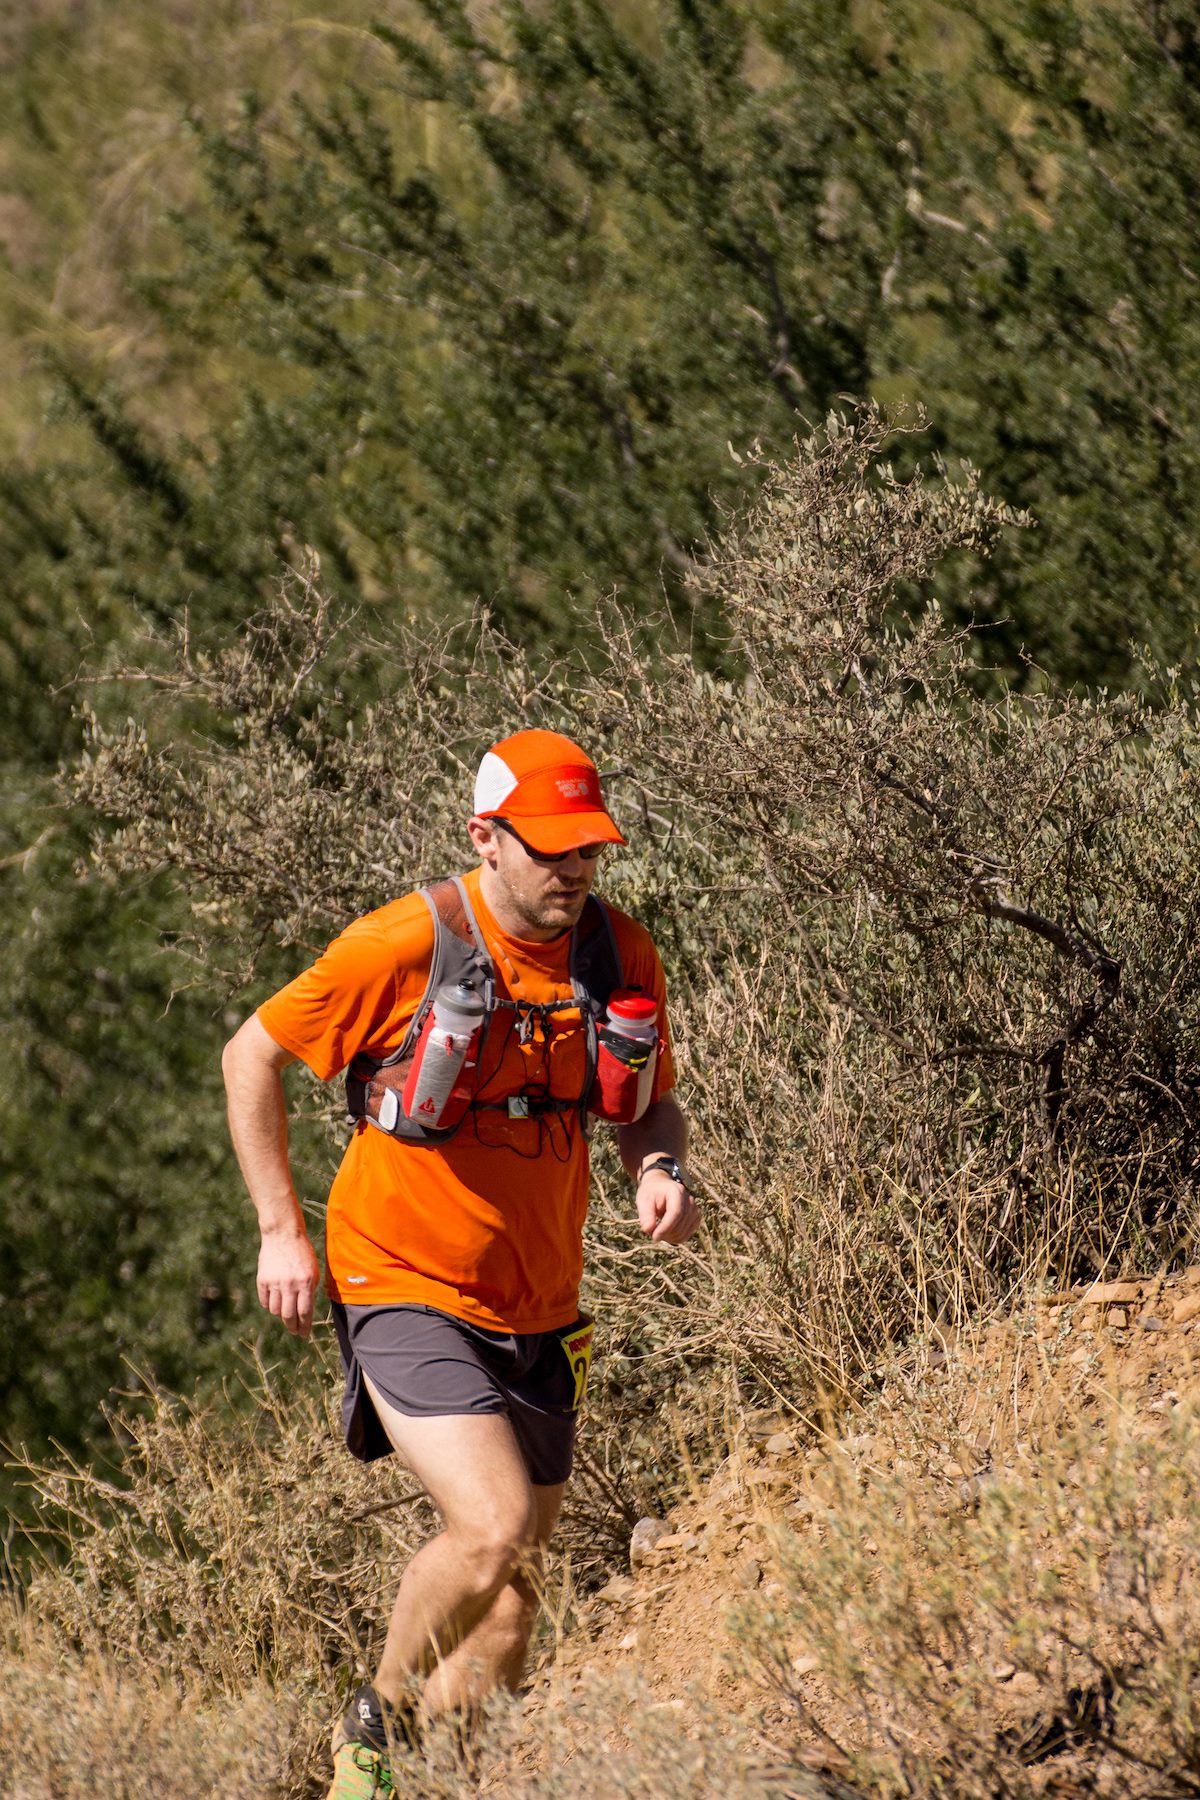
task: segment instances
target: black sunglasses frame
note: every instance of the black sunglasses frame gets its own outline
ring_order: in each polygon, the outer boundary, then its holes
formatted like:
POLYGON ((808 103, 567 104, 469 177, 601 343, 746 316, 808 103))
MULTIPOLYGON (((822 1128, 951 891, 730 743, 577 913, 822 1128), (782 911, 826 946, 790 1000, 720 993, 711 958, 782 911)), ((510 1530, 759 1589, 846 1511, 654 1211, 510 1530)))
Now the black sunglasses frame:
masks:
MULTIPOLYGON (((554 853, 544 853, 536 850, 525 841, 506 819, 494 816, 487 821, 491 826, 501 829, 517 841, 530 859, 539 865, 552 866, 564 861, 575 852, 571 850, 554 853)), ((577 847, 578 853, 584 861, 594 861, 607 846, 603 841, 577 847)))

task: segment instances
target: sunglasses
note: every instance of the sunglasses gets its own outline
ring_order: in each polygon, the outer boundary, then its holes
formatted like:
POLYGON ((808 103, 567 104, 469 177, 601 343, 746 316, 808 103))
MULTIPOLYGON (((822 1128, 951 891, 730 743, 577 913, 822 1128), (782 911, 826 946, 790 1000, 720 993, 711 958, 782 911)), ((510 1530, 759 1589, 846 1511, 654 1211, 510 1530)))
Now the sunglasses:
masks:
MULTIPOLYGON (((506 820, 494 816, 488 822, 495 828, 499 828, 516 840, 531 860, 538 864, 546 866, 559 864, 576 852, 570 850, 554 853, 546 853, 538 851, 528 844, 506 820)), ((577 847, 579 856, 585 861, 594 861, 607 846, 602 842, 587 844, 577 847)))

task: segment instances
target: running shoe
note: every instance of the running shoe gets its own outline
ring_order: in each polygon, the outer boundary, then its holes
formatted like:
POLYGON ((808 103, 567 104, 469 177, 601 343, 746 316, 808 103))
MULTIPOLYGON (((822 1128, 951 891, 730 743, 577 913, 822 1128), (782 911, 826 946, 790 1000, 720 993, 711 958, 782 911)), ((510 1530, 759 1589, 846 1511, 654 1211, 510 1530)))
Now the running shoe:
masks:
POLYGON ((388 1756, 385 1752, 360 1742, 344 1741, 334 1749, 334 1776, 327 1800, 391 1800, 395 1793, 388 1756))
POLYGON ((381 1800, 396 1794, 389 1756, 389 1732, 398 1743, 415 1749, 419 1735, 414 1714, 410 1707, 394 1707, 383 1700, 369 1682, 360 1686, 334 1731, 332 1745, 335 1776, 327 1800, 381 1800))

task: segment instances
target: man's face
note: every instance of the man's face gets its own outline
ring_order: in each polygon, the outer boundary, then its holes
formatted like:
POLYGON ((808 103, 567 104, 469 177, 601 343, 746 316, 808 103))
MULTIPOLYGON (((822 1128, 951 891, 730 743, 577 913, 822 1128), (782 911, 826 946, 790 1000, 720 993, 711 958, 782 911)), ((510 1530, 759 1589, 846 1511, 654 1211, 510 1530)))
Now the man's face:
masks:
POLYGON ((559 862, 540 862, 517 835, 494 820, 471 819, 470 832, 484 864, 484 895, 499 924, 515 936, 545 941, 572 927, 578 920, 595 879, 601 857, 584 857, 576 849, 559 862))

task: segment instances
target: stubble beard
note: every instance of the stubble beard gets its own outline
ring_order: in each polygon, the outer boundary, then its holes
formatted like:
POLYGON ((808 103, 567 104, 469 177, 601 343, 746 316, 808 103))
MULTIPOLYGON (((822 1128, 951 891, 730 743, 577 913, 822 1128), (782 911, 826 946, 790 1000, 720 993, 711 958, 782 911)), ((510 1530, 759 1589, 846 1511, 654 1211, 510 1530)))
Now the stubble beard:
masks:
POLYGON ((556 936, 571 928, 577 923, 586 899, 586 893, 570 899, 547 896, 532 898, 523 895, 510 884, 506 884, 513 909, 524 925, 535 932, 556 936))
POLYGON ((484 895, 502 928, 519 938, 526 936, 535 941, 549 941, 574 927, 581 914, 592 884, 586 880, 582 892, 572 892, 569 898, 556 898, 540 887, 536 877, 502 855, 499 862, 484 869, 484 895))
POLYGON ((523 916, 528 924, 535 929, 557 935, 575 925, 581 913, 586 894, 576 900, 556 899, 549 897, 540 902, 525 903, 522 908, 523 916))

